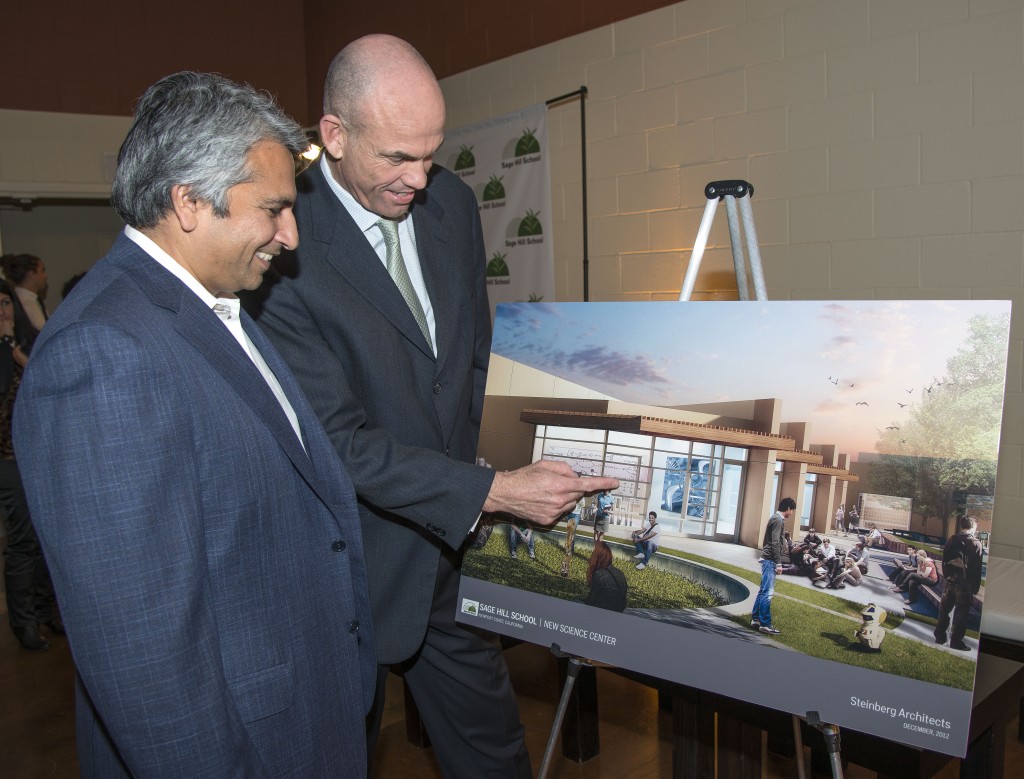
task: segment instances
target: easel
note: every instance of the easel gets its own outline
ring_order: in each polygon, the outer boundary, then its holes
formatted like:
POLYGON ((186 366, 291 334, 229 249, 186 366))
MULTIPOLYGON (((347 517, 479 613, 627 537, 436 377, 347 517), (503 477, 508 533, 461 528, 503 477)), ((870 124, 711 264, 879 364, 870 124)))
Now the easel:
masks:
POLYGON ((742 215, 742 226, 746 233, 746 242, 750 259, 750 276, 753 281, 756 299, 760 301, 767 300, 766 288, 750 201, 754 191, 751 183, 741 180, 725 180, 708 183, 704 190, 707 201, 679 297, 680 302, 690 300, 720 199, 725 200, 739 300, 750 300, 747 269, 737 214, 737 201, 742 215))
MULTIPOLYGON (((690 300, 720 199, 725 201, 739 300, 751 300, 749 282, 753 283, 755 300, 767 301, 766 287, 750 202, 754 190, 750 183, 742 180, 723 180, 709 183, 704 189, 707 201, 679 297, 680 302, 690 300), (742 215, 742 227, 749 256, 749 272, 743 249, 743 237, 737 211, 742 215)), ((557 644, 552 644, 551 651, 558 659, 568 658, 568 669, 561 696, 537 779, 545 779, 578 675, 584 667, 593 668, 593 662, 563 652, 557 644)), ((819 730, 824 736, 834 779, 842 779, 843 775, 840 753, 840 738, 838 726, 821 722, 817 711, 809 711, 805 718, 809 725, 819 730)), ((793 713, 792 718, 796 750, 796 761, 800 779, 805 779, 800 717, 793 713)))
MULTIPOLYGON (((743 238, 736 210, 742 215, 742 223, 749 260, 749 274, 758 302, 767 300, 766 286, 750 201, 754 192, 753 185, 743 180, 724 180, 709 183, 704 189, 707 201, 679 297, 680 302, 690 300, 719 202, 725 200, 739 300, 750 300, 748 281, 748 268, 743 249, 743 238)), ((809 711, 805 718, 809 725, 820 731, 825 738, 834 779, 842 779, 843 774, 840 756, 840 738, 838 726, 821 722, 817 711, 809 711)), ((796 749, 796 761, 800 779, 805 777, 799 716, 792 714, 796 749)))

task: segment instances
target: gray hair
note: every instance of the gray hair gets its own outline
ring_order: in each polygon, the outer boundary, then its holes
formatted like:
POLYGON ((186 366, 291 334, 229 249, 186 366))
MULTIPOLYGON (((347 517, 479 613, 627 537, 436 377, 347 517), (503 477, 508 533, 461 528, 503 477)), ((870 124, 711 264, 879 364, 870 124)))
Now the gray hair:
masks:
POLYGON ((176 184, 186 186, 192 198, 209 203, 218 217, 227 217, 227 190, 253 178, 247 154, 258 144, 265 141, 278 143, 296 155, 306 149, 309 141, 297 123, 282 112, 270 95, 214 74, 184 71, 165 77, 145 91, 136 108, 133 124, 120 150, 110 202, 123 220, 134 228, 152 228, 172 209, 171 190, 176 184))

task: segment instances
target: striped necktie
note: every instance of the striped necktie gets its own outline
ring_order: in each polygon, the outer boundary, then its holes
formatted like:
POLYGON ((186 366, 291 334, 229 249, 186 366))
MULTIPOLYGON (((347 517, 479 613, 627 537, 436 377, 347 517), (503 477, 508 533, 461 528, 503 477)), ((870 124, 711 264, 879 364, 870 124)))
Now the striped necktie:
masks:
POLYGON ((428 345, 432 344, 429 329, 421 303, 412 284, 407 267, 401 252, 397 222, 385 219, 380 219, 377 224, 383 236, 386 250, 386 266, 388 271, 406 302, 428 345))

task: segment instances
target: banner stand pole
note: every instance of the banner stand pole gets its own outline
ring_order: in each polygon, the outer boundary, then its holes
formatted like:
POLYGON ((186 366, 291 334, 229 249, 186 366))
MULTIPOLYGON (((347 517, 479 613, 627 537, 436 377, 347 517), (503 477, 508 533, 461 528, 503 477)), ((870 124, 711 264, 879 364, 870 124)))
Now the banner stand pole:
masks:
POLYGON ((582 250, 583 302, 589 302, 589 257, 588 234, 587 167, 586 130, 586 121, 585 106, 588 89, 584 84, 577 90, 545 101, 545 105, 549 107, 553 105, 577 96, 580 98, 581 167, 581 200, 582 222, 582 250))
POLYGON ((550 650, 555 657, 561 659, 568 659, 567 673, 560 700, 554 718, 543 758, 536 779, 546 779, 555 748, 576 680, 582 668, 586 667, 593 668, 593 662, 562 651, 558 644, 552 644, 550 650))

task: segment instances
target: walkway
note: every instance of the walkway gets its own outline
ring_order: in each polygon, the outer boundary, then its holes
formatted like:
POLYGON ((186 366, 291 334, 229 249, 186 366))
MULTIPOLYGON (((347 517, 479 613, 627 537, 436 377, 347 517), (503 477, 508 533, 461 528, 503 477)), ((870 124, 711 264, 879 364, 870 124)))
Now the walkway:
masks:
MULTIPOLYGON (((907 603, 900 594, 891 591, 891 583, 881 565, 899 556, 885 550, 872 549, 867 573, 859 586, 848 586, 841 590, 828 590, 816 588, 808 578, 801 576, 779 576, 777 580, 827 593, 852 602, 866 605, 872 603, 893 614, 904 617, 902 622, 892 633, 965 658, 968 654, 935 644, 932 625, 905 617, 907 603)), ((629 613, 752 641, 779 646, 766 637, 738 625, 728 618, 733 615, 749 616, 756 596, 756 586, 747 600, 712 610, 671 612, 630 608, 629 613)), ((738 544, 718 542, 694 538, 664 538, 664 548, 675 549, 735 566, 760 574, 760 551, 738 544)), ((843 555, 857 542, 853 535, 845 537, 840 533, 829 533, 829 537, 838 554, 843 555)), ((969 645, 976 648, 977 640, 967 639, 969 645)), ((651 562, 657 568, 657 554, 651 562)), ((777 591, 775 598, 787 597, 777 591)), ((851 624, 858 625, 859 621, 851 619, 851 624)))

